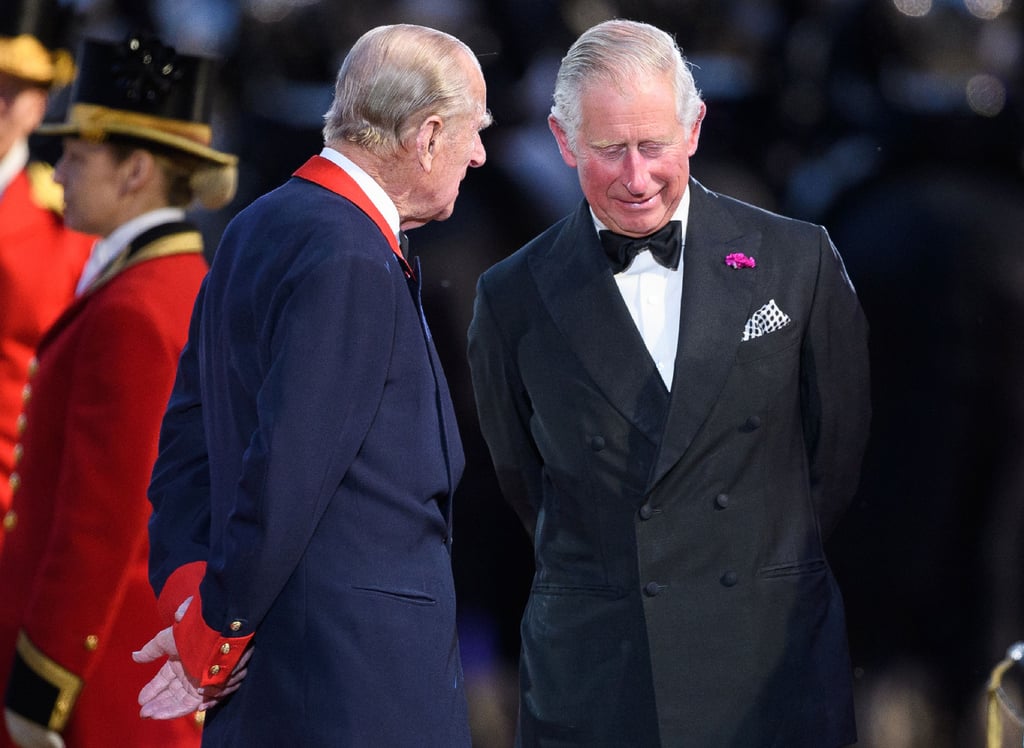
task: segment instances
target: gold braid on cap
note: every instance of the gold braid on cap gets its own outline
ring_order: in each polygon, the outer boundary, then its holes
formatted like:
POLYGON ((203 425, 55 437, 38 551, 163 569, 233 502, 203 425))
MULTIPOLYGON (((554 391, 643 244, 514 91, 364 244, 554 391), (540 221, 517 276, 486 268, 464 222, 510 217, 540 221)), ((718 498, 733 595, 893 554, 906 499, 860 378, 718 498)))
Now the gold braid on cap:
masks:
POLYGON ((57 88, 69 85, 74 79, 76 72, 76 68, 71 54, 67 50, 60 49, 53 52, 53 65, 54 73, 52 87, 57 88))
POLYGON ((106 133, 113 132, 124 134, 142 134, 156 131, 177 138, 182 138, 203 146, 209 146, 212 140, 212 128, 206 124, 166 118, 95 105, 79 103, 72 106, 68 120, 78 126, 83 138, 97 142, 102 141, 106 133))
POLYGON ((0 38, 0 71, 21 79, 47 87, 59 88, 68 84, 74 79, 75 67, 71 55, 65 50, 49 51, 33 35, 23 34, 18 36, 0 38))

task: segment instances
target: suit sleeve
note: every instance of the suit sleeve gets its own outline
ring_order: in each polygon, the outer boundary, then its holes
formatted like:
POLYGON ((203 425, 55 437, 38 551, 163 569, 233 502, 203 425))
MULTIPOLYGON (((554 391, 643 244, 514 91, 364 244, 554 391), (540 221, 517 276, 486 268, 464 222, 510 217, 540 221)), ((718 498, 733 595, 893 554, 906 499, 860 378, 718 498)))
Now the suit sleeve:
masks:
POLYGON ((233 496, 215 502, 226 514, 214 519, 205 575, 200 586, 201 607, 193 604, 177 628, 176 637, 186 671, 202 684, 218 685, 228 678, 230 668, 221 655, 226 643, 253 635, 272 603, 298 565, 318 523, 369 430, 384 390, 395 335, 397 292, 407 293, 405 277, 396 277, 390 264, 330 252, 330 258, 281 281, 281 287, 290 290, 270 333, 268 369, 256 397, 258 423, 244 454, 233 496))
POLYGON ((161 619, 168 625, 172 624, 175 611, 184 599, 197 594, 209 548, 210 489, 209 460, 204 429, 196 345, 199 322, 206 285, 204 279, 191 316, 188 340, 181 354, 173 387, 160 428, 158 456, 153 467, 148 493, 152 509, 149 525, 150 556, 149 563, 150 581, 157 596, 161 619))
POLYGON ((814 300, 801 354, 801 398, 805 437, 809 459, 811 489, 823 536, 828 537, 835 528, 856 492, 870 425, 870 404, 868 325, 841 258, 824 229, 820 231, 820 256, 814 300))
POLYGON ((199 586, 205 573, 210 543, 210 483, 209 456, 204 425, 198 358, 196 349, 206 284, 204 279, 191 316, 188 340, 179 359, 174 384, 160 428, 159 449, 150 480, 148 493, 152 509, 149 524, 150 555, 149 564, 150 580, 156 594, 158 611, 165 625, 176 625, 175 637, 183 662, 193 663, 189 674, 205 685, 221 685, 230 675, 252 637, 231 632, 225 636, 205 625, 200 613, 199 586), (193 604, 187 609, 193 614, 180 624, 175 623, 175 614, 182 602, 191 596, 193 604))
POLYGON ((520 377, 514 354, 497 322, 488 298, 485 277, 478 282, 473 318, 468 331, 468 356, 480 427, 489 449, 500 487, 504 496, 519 517, 532 540, 541 499, 542 463, 530 432, 531 404, 520 377))

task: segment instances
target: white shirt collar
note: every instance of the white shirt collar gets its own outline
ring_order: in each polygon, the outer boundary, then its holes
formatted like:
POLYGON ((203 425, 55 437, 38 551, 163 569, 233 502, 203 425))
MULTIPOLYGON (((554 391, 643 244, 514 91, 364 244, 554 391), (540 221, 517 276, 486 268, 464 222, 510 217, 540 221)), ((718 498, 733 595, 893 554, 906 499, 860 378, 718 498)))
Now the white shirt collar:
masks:
POLYGON ((165 207, 148 212, 131 219, 117 228, 108 235, 96 241, 84 268, 75 293, 80 295, 110 262, 122 252, 133 240, 144 232, 156 226, 168 223, 183 221, 185 217, 185 210, 173 207, 165 207))
POLYGON ((27 139, 22 138, 15 141, 5 156, 0 161, 0 197, 4 192, 17 175, 27 165, 29 158, 29 151, 27 139))
POLYGON ((336 164, 352 177, 382 215, 398 240, 400 233, 400 218, 397 208, 392 200, 378 183, 359 166, 335 149, 325 146, 320 155, 336 164))

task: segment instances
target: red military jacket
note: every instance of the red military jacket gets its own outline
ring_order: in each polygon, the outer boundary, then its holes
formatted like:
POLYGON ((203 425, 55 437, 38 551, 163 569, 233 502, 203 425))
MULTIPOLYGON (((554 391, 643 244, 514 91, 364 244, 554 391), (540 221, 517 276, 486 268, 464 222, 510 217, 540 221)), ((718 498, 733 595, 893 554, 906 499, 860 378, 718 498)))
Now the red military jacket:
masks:
POLYGON ((51 180, 48 167, 42 164, 32 164, 15 177, 0 197, 0 515, 8 523, 15 519, 6 517, 12 495, 11 476, 16 467, 15 445, 18 441, 18 420, 22 410, 30 365, 41 336, 73 299, 76 285, 95 238, 67 229, 59 216, 60 190, 51 180))
MULTIPOLYGON (((202 734, 194 718, 165 721, 140 719, 137 694, 159 668, 136 665, 130 655, 162 627, 148 576, 147 524, 150 510, 146 491, 157 450, 158 432, 186 336, 192 305, 207 268, 198 231, 178 231, 142 245, 125 263, 123 254, 56 322, 38 346, 38 366, 26 412, 20 487, 11 504, 18 521, 5 529, 6 539, 0 558, 0 686, 22 714, 63 734, 67 746, 198 746, 202 734)), ((0 726, 0 747, 7 740, 0 726)))

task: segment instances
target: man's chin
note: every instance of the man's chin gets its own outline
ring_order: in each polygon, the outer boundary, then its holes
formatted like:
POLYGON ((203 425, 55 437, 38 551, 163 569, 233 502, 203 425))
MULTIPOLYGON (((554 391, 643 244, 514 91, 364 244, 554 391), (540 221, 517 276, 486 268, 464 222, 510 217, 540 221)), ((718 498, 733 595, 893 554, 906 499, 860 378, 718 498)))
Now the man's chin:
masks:
POLYGON ((662 227, 667 221, 654 220, 646 222, 640 222, 634 221, 618 223, 618 227, 611 230, 627 236, 640 237, 646 236, 653 233, 662 227))
POLYGON ((84 233, 89 233, 82 225, 75 215, 73 211, 69 211, 65 205, 62 215, 62 220, 65 227, 77 231, 84 233))
POLYGON ((614 215, 610 215, 611 223, 604 221, 608 228, 618 233, 633 236, 645 236, 657 230, 667 223, 671 216, 665 212, 663 205, 656 208, 652 207, 643 210, 629 211, 631 210, 617 211, 614 215))
POLYGON ((442 221, 446 220, 452 216, 454 212, 454 205, 450 205, 432 217, 431 221, 442 221))

